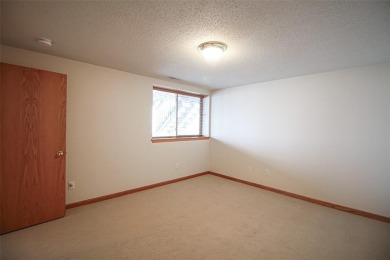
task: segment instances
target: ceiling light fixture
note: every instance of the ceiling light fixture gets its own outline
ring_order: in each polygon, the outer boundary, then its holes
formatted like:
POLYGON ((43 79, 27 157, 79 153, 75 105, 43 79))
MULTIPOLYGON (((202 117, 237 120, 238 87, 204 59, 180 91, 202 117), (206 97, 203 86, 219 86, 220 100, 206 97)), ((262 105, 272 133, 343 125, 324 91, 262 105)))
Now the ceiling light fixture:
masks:
POLYGON ((50 39, 46 38, 38 38, 37 41, 40 45, 46 46, 50 46, 48 47, 52 46, 52 41, 50 39))
POLYGON ((213 41, 208 41, 210 42, 205 42, 201 44, 200 44, 198 48, 204 57, 208 60, 212 61, 216 60, 222 56, 224 52, 227 48, 227 45, 221 42, 213 41))

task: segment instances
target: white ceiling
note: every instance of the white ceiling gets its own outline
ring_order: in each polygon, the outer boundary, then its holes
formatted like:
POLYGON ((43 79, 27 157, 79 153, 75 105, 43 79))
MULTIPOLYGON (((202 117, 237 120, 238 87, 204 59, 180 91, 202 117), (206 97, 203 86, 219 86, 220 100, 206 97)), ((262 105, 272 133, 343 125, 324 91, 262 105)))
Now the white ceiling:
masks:
POLYGON ((323 1, 144 1, 9 1, 1 1, 1 44, 63 57, 147 76, 166 79, 170 77, 178 78, 184 83, 211 89, 223 88, 365 65, 390 60, 390 2, 323 1), (196 47, 201 43, 210 40, 221 41, 227 44, 228 48, 223 58, 215 63, 207 62, 200 54, 196 47), (51 48, 40 47, 34 40, 39 37, 47 37, 55 42, 51 48))

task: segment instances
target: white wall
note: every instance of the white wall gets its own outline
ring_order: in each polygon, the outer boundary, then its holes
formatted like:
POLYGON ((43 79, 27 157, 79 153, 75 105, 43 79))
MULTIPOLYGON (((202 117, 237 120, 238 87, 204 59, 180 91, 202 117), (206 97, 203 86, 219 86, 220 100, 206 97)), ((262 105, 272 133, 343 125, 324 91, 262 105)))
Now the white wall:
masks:
POLYGON ((126 190, 209 170, 209 141, 198 141, 167 143, 151 143, 152 84, 197 92, 208 95, 208 91, 155 79, 61 58, 9 47, 1 46, 1 58, 3 62, 68 74, 67 101, 67 150, 66 177, 67 181, 74 180, 76 184, 76 190, 67 191, 67 203, 70 203, 126 190), (175 169, 175 162, 179 162, 179 169, 175 169))
POLYGON ((369 66, 244 86, 217 91, 212 94, 211 157, 211 170, 220 173, 299 194, 390 217, 390 63, 369 66), (265 176, 266 168, 271 170, 271 176, 265 176))

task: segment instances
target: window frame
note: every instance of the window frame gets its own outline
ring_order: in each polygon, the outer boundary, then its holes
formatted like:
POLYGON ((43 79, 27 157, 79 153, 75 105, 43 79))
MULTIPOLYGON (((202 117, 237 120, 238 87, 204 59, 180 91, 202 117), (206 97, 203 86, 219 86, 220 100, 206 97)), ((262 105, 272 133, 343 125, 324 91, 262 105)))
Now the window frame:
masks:
MULTIPOLYGON (((169 136, 153 137, 152 135, 151 141, 154 143, 167 142, 184 141, 205 140, 209 140, 210 137, 206 136, 203 135, 203 119, 204 121, 203 112, 203 99, 208 96, 206 95, 198 94, 179 90, 160 87, 158 86, 153 86, 153 90, 171 93, 176 94, 176 100, 178 100, 178 95, 182 95, 187 96, 196 97, 200 99, 199 124, 199 135, 177 135, 177 126, 178 122, 176 119, 176 135, 174 136, 169 136)), ((178 113, 178 106, 176 106, 176 117, 178 113)))

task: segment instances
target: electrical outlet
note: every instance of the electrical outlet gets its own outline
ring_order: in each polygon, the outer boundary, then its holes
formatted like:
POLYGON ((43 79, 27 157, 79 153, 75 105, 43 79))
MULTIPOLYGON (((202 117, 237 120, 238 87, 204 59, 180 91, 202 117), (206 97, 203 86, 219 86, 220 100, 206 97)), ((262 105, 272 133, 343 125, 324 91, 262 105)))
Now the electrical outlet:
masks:
POLYGON ((175 167, 175 169, 179 169, 179 164, 180 163, 176 162, 175 167))
POLYGON ((72 181, 68 182, 68 190, 74 190, 76 186, 75 181, 72 181))
POLYGON ((253 170, 253 167, 252 166, 248 166, 248 173, 251 174, 253 170))
POLYGON ((270 176, 271 172, 269 169, 266 169, 266 174, 264 175, 269 176, 270 176))

